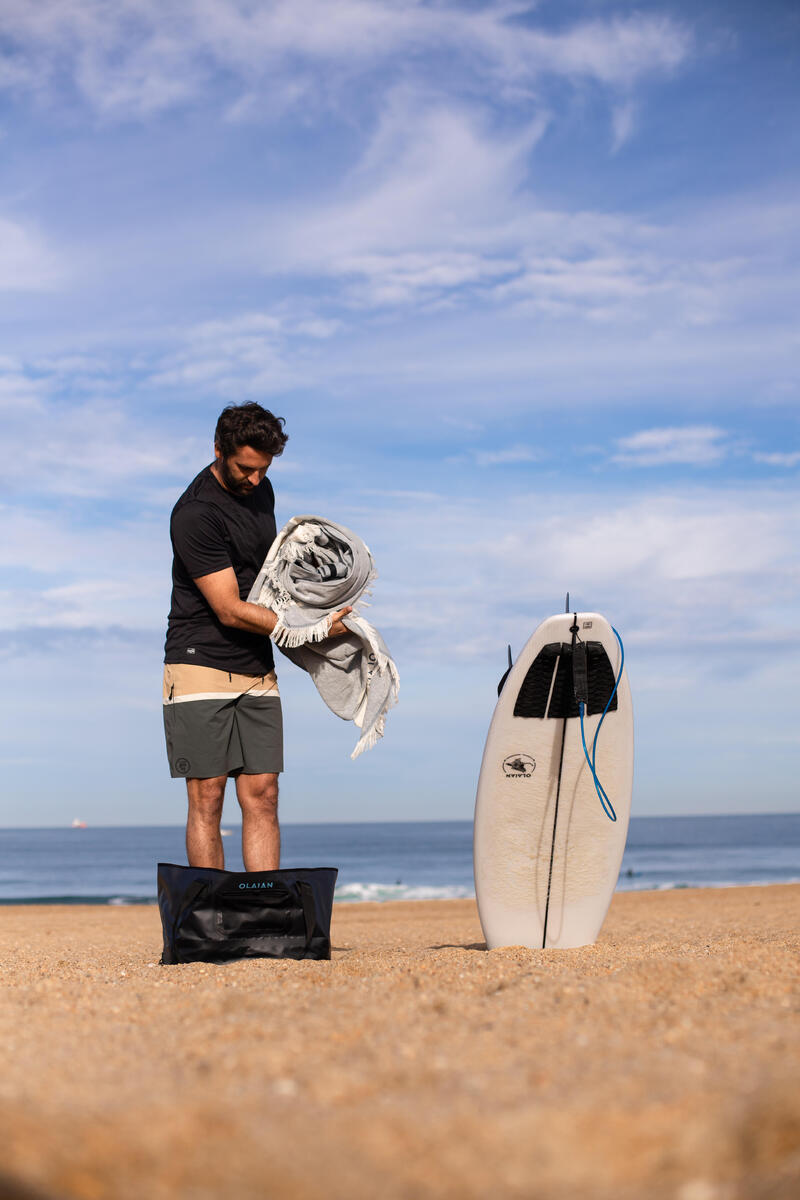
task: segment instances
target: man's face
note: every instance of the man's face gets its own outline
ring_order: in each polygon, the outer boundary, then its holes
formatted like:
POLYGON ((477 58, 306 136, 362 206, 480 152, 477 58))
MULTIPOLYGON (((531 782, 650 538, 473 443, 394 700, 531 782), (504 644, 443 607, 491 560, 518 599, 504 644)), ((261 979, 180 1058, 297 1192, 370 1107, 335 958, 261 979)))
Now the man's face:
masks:
POLYGON ((262 481, 272 461, 273 456, 248 446, 237 447, 231 455, 224 458, 219 447, 215 446, 216 465, 219 477, 224 486, 234 494, 242 496, 250 494, 262 481))

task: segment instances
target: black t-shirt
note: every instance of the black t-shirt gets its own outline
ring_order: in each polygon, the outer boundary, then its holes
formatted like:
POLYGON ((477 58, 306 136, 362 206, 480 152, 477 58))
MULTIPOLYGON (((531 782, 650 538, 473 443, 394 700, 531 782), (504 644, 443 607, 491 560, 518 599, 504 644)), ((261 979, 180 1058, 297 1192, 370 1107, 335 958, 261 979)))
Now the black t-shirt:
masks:
POLYGON ((276 535, 273 488, 266 477, 250 495, 238 497, 221 486, 208 466, 198 474, 177 502, 171 514, 170 533, 174 553, 172 595, 165 649, 165 662, 203 665, 242 674, 261 675, 273 670, 274 662, 270 637, 222 625, 193 580, 233 566, 237 578, 240 598, 245 600, 276 535))

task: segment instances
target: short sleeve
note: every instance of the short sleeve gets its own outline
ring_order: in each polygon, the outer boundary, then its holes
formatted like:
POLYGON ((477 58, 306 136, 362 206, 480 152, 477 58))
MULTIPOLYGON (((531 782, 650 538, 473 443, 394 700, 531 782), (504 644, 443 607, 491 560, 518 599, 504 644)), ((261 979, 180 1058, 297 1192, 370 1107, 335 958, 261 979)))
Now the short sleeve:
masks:
POLYGON ((174 552, 181 561, 190 577, 196 578, 232 567, 223 521, 213 505, 189 501, 173 514, 171 525, 171 534, 174 552))

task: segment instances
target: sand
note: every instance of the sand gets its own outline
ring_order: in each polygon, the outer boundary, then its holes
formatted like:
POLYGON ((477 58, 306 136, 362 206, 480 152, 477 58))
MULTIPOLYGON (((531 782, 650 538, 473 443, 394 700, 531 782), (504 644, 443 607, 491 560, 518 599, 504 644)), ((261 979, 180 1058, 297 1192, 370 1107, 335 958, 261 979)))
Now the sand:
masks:
POLYGON ((0 907, 0 1197, 162 1198, 166 1197, 385 1198, 579 1198, 589 1200, 793 1200, 800 1195, 800 996, 798 989, 800 886, 617 894, 597 946, 572 951, 486 950, 471 900, 338 906, 331 963, 250 961, 225 965, 159 966, 160 924, 156 907, 0 907))

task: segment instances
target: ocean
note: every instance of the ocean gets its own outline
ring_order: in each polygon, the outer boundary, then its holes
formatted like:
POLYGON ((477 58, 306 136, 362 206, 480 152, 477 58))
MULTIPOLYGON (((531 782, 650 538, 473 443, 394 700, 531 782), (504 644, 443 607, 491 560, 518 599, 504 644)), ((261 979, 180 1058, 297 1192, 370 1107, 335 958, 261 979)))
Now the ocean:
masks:
MULTIPOLYGON (((148 903, 156 900, 156 862, 186 862, 182 826, 37 829, 0 829, 0 903, 148 903)), ((282 826, 284 866, 338 866, 337 900, 347 902, 452 898, 474 896, 472 869, 472 823, 468 821, 288 825, 282 826)), ((626 890, 800 882, 800 813, 755 815, 632 818, 618 888, 626 890)), ((241 870, 240 828, 233 825, 224 841, 228 869, 241 870)))

